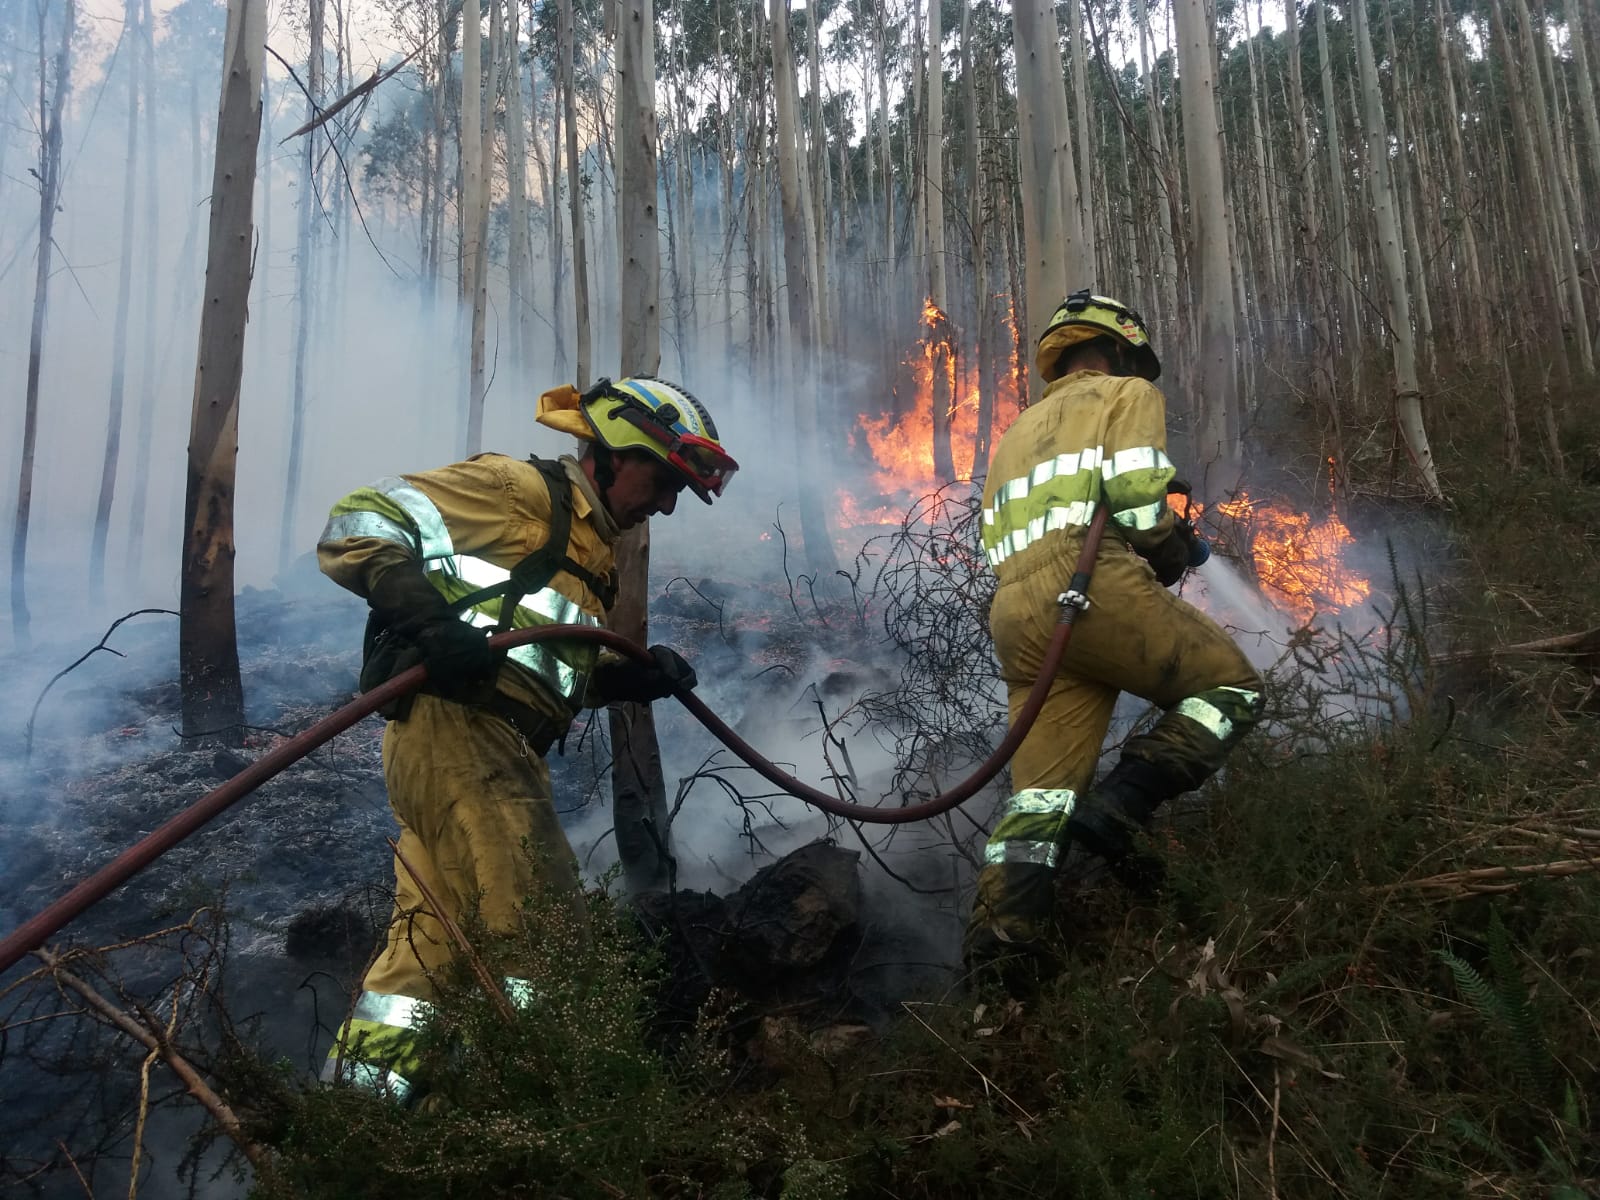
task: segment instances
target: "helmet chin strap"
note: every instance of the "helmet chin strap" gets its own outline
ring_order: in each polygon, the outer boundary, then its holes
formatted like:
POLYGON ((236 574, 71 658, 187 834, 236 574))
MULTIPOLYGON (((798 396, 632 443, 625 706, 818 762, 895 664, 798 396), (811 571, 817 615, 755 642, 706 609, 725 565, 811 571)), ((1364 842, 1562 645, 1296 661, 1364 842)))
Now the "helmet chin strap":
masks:
POLYGON ((594 461, 594 476, 597 493, 609 514, 615 516, 614 507, 609 497, 609 492, 615 483, 616 479, 613 450, 597 440, 590 445, 591 455, 594 461))

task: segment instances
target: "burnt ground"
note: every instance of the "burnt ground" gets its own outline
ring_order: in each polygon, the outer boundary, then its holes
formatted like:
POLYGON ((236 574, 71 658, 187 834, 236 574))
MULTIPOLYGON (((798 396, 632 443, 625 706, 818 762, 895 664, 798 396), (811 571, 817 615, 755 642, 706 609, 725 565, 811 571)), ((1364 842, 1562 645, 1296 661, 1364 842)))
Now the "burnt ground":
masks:
MULTIPOLYGON (((881 1023, 900 997, 944 989, 953 977, 959 863, 943 831, 872 832, 869 852, 849 827, 830 827, 723 755, 680 707, 660 705, 658 725, 675 804, 676 893, 640 905, 641 923, 665 941, 664 1023, 686 1022, 713 985, 746 995, 753 1038, 762 1034, 762 1013, 782 1011, 786 1024, 852 1038, 881 1023)), ((31 754, 24 758, 24 723, 49 671, 12 696, 1 735, 0 928, 9 929, 284 738, 311 725, 354 694, 363 607, 317 579, 295 587, 241 594, 237 611, 249 727, 240 752, 192 745, 177 735, 176 618, 152 616, 121 626, 111 644, 126 658, 100 654, 56 684, 40 705, 31 754)), ((228 941, 218 991, 227 1019, 267 1056, 302 1077, 314 1073, 390 906, 389 814, 380 773, 381 721, 369 718, 282 773, 73 923, 52 945, 109 946, 187 922, 201 909, 225 912, 228 941)), ((839 715, 861 693, 893 683, 881 633, 849 595, 828 611, 788 588, 677 579, 653 598, 651 639, 678 645, 696 664, 707 701, 756 744, 815 780, 840 763, 837 748, 823 758, 819 714, 839 715)), ((64 1021, 14 1022, 63 1008, 53 991, 33 983, 6 997, 0 1019, 13 1024, 0 1047, 0 1192, 82 1196, 68 1153, 97 1192, 127 1186, 139 1058, 106 1037, 64 1021)), ((588 875, 600 873, 610 851, 602 721, 575 728, 564 757, 551 760, 558 805, 588 875)), ((176 1170, 199 1116, 187 1107, 162 1106, 147 1126, 140 1195, 233 1197, 245 1189, 233 1173, 203 1167, 191 1193, 176 1170)), ((130 999, 166 1000, 188 937, 110 954, 106 968, 130 999)), ((851 740, 850 770, 868 779, 884 748, 851 740)), ((171 1076, 156 1070, 153 1096, 171 1095, 171 1076)), ((3 988, 35 965, 28 959, 0 979, 3 988)))

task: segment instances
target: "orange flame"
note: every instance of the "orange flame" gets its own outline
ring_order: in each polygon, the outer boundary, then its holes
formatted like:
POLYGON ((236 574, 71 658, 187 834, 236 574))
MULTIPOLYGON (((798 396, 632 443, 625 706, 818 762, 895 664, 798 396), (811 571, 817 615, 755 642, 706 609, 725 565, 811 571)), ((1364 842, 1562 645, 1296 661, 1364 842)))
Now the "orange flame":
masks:
POLYGON ((1310 621, 1318 611, 1347 608, 1363 602, 1372 592, 1369 580, 1345 567, 1343 555, 1355 540, 1337 513, 1315 523, 1308 514, 1254 499, 1241 490, 1236 500, 1218 503, 1218 511, 1241 522, 1249 540, 1250 553, 1262 589, 1277 606, 1304 621, 1310 621))
MULTIPOLYGON (((860 416, 851 439, 864 438, 875 466, 870 483, 879 496, 864 499, 843 491, 837 499, 840 526, 898 523, 913 500, 938 488, 943 482, 934 469, 933 412, 936 373, 943 372, 942 391, 947 395, 952 459, 956 478, 969 478, 974 470, 980 393, 976 355, 959 355, 954 342, 955 331, 946 314, 929 297, 920 310, 923 330, 915 349, 901 363, 911 374, 915 397, 909 413, 860 416), (888 504, 871 503, 880 497, 893 497, 888 504)), ((993 433, 1005 427, 1020 406, 1013 368, 1000 368, 993 433)))

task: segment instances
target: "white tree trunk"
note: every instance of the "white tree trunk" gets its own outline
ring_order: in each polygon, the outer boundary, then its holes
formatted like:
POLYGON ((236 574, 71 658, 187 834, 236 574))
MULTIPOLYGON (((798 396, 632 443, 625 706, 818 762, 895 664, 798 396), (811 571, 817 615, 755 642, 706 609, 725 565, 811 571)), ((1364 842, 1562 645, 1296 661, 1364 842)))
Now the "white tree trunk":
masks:
POLYGON ((1220 137, 1214 95, 1213 51, 1203 0, 1175 0, 1186 161, 1191 209, 1193 259, 1198 262, 1199 336, 1197 383, 1201 407, 1194 448, 1197 462, 1208 472, 1222 465, 1230 472, 1239 459, 1235 316, 1232 267, 1220 137))
MULTIPOLYGON (((1065 106, 1065 90, 1054 9, 1046 0, 1019 0, 1011 6, 1018 87, 1018 149, 1024 237, 1026 312, 1018 315, 1021 340, 1031 344, 1065 293, 1078 287, 1091 285, 1095 262, 1077 221, 1078 202, 1069 131, 1058 123, 1065 106)), ((1036 400, 1043 389, 1036 374, 1030 372, 1030 394, 1036 400)))
POLYGON ((1401 435, 1426 491, 1433 499, 1442 497, 1423 419, 1406 267, 1389 157, 1389 137, 1364 3, 1351 5, 1366 129, 1368 173, 1381 260, 1387 291, 1387 313, 1394 363, 1397 419, 1401 435))

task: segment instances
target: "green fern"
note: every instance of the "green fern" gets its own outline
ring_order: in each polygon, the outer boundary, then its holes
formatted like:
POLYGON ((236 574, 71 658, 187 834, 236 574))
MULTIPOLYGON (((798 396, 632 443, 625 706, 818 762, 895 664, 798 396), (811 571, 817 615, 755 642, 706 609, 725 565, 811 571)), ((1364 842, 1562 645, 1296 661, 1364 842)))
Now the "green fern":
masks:
POLYGON ((1506 1026, 1499 995, 1474 967, 1449 950, 1437 950, 1436 954, 1449 970, 1455 982, 1458 991, 1484 1022, 1493 1028, 1502 1029, 1506 1026))
POLYGON ((1492 910, 1487 945, 1489 966, 1494 976, 1515 1068, 1520 1078, 1543 1100, 1554 1092, 1554 1064, 1539 1022, 1532 1011, 1526 986, 1518 967, 1510 939, 1497 910, 1492 910))
POLYGON ((1509 937, 1498 915, 1492 914, 1488 935, 1488 962, 1493 978, 1493 984, 1476 969, 1447 948, 1434 952, 1450 972, 1460 994, 1499 1041, 1519 1082, 1531 1091, 1539 1104, 1552 1094, 1554 1083, 1554 1063, 1539 1023, 1531 1008, 1527 992, 1517 967, 1509 937))

